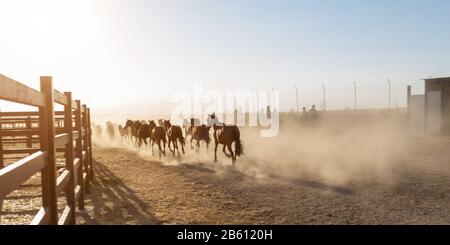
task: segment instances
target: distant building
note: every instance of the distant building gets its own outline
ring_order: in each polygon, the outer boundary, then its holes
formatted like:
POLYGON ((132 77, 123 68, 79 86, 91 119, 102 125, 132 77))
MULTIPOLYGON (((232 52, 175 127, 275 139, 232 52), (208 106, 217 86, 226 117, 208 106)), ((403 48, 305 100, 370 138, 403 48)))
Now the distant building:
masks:
POLYGON ((425 94, 421 95, 411 95, 411 87, 408 87, 408 113, 410 128, 412 130, 419 133, 424 133, 428 135, 450 135, 450 77, 444 78, 436 78, 424 79, 425 83, 425 94))

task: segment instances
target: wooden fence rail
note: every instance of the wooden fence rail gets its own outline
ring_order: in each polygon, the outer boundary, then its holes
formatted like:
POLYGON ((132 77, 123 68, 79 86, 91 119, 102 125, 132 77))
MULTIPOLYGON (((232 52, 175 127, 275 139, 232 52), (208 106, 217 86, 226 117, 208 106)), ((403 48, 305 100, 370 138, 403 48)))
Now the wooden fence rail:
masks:
POLYGON ((5 196, 17 189, 26 181, 39 172, 41 173, 42 198, 42 207, 36 215, 31 223, 35 225, 46 224, 55 225, 76 224, 76 205, 80 210, 84 209, 84 195, 89 193, 91 180, 93 176, 90 110, 78 100, 73 101, 71 92, 61 93, 53 88, 52 77, 40 77, 40 92, 26 86, 21 83, 0 74, 0 100, 37 107, 39 111, 17 112, 0 112, 0 210, 5 196), (18 154, 28 154, 28 156, 6 166, 4 161, 6 155, 10 155, 14 158, 18 154), (66 194, 66 206, 61 213, 58 213, 58 194, 63 192, 66 194), (57 170, 56 160, 58 152, 64 152, 65 163, 61 172, 57 170), (64 111, 55 112, 55 103, 64 106, 64 111), (21 149, 15 144, 24 145, 21 149), (4 148, 9 145, 9 149, 4 148))

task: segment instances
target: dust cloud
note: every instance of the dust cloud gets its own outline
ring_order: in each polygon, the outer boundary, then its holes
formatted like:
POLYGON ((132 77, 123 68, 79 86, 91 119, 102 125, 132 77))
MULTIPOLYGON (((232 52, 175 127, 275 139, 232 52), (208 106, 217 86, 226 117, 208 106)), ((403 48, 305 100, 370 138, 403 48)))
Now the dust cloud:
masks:
MULTIPOLYGON (((158 156, 158 147, 154 148, 155 156, 149 148, 142 147, 138 149, 132 144, 120 140, 117 131, 115 140, 111 141, 105 135, 105 126, 101 127, 103 134, 94 137, 94 143, 101 147, 117 147, 136 153, 142 158, 152 161, 159 161, 166 165, 191 164, 214 169, 218 174, 230 170, 237 170, 248 175, 264 178, 271 177, 315 181, 332 185, 346 186, 355 183, 371 184, 375 182, 392 183, 396 182, 395 170, 402 163, 396 158, 407 151, 404 128, 406 123, 406 113, 402 110, 369 110, 365 111, 345 111, 327 112, 323 114, 315 121, 303 120, 301 116, 286 114, 282 114, 280 118, 280 131, 277 137, 269 138, 259 138, 259 128, 241 127, 241 138, 244 142, 244 155, 239 158, 235 167, 231 167, 231 159, 227 159, 222 152, 222 145, 218 149, 219 162, 214 162, 214 140, 209 146, 208 152, 205 143, 201 144, 200 153, 190 149, 189 139, 185 147, 186 153, 179 158, 173 156, 167 148, 167 155, 160 160, 158 156)), ((211 128, 211 138, 213 133, 211 128)))
POLYGON ((278 137, 274 138, 258 138, 256 130, 248 130, 244 135, 247 148, 245 163, 246 172, 251 172, 297 179, 316 180, 330 184, 341 185, 346 185, 352 182, 361 182, 368 183, 376 181, 387 182, 395 182, 394 170, 400 163, 396 158, 399 154, 404 152, 406 148, 402 128, 403 121, 401 117, 384 113, 369 115, 361 113, 355 115, 350 112, 341 112, 325 115, 317 122, 302 122, 292 117, 284 117, 278 137))

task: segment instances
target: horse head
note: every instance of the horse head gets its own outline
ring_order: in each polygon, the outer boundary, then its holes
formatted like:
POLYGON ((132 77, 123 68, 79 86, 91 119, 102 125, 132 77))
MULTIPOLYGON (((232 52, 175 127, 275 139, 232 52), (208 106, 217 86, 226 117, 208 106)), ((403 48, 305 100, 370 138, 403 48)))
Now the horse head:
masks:
POLYGON ((132 120, 128 119, 127 120, 125 124, 125 127, 128 128, 129 127, 133 127, 134 126, 134 122, 132 120))
POLYGON ((143 125, 143 123, 137 120, 134 124, 134 126, 138 129, 140 129, 143 125))
POLYGON ((170 122, 170 120, 164 120, 164 127, 167 129, 171 127, 172 126, 170 122))
POLYGON ((149 120, 149 125, 150 129, 152 129, 156 128, 156 122, 155 124, 154 120, 149 120))
POLYGON ((164 120, 162 119, 158 119, 158 126, 163 127, 164 125, 164 120))

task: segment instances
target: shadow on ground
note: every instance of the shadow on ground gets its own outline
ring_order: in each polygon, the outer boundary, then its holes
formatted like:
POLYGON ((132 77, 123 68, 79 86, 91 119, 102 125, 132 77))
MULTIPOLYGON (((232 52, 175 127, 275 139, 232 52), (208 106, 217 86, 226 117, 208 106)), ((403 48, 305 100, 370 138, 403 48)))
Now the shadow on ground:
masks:
POLYGON ((94 179, 91 185, 91 193, 86 196, 86 210, 82 212, 78 212, 78 217, 82 221, 78 223, 91 225, 96 224, 159 224, 161 223, 153 214, 150 207, 136 195, 135 191, 131 189, 112 172, 101 163, 94 160, 93 164, 95 173, 94 174, 94 179))

